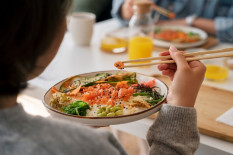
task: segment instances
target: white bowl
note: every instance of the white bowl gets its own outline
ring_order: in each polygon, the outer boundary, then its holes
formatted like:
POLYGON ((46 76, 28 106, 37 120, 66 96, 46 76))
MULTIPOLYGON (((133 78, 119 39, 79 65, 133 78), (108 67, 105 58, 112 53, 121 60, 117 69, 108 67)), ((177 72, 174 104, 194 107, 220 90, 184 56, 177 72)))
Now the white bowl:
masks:
MULTIPOLYGON (((44 96, 43 103, 47 110, 51 115, 51 116, 74 121, 84 124, 94 126, 106 126, 110 125, 126 123, 138 120, 149 116, 160 110, 161 105, 164 103, 168 93, 168 89, 167 85, 163 82, 159 80, 154 78, 155 77, 151 77, 138 73, 137 74, 137 79, 139 82, 148 81, 155 79, 156 85, 156 86, 160 88, 161 92, 160 92, 163 96, 164 94, 163 100, 154 106, 146 110, 131 114, 127 115, 118 116, 112 117, 91 117, 72 115, 66 114, 51 107, 49 104, 52 97, 51 89, 48 90, 44 96)), ((114 73, 120 71, 118 70, 112 70, 110 71, 103 71, 80 74, 79 76, 87 77, 91 77, 96 75, 98 73, 105 72, 110 73, 114 73)), ((54 85, 55 88, 59 89, 61 84, 67 79, 65 79, 61 81, 54 85)))
POLYGON ((206 32, 200 29, 192 27, 187 26, 175 25, 167 25, 165 26, 157 26, 156 29, 158 28, 161 29, 165 29, 180 30, 187 33, 189 32, 198 33, 200 35, 201 39, 200 41, 189 43, 178 43, 166 41, 158 39, 153 39, 153 42, 155 46, 158 46, 168 48, 172 45, 177 46, 175 47, 183 49, 187 48, 196 47, 201 45, 205 43, 207 39, 208 36, 206 32))

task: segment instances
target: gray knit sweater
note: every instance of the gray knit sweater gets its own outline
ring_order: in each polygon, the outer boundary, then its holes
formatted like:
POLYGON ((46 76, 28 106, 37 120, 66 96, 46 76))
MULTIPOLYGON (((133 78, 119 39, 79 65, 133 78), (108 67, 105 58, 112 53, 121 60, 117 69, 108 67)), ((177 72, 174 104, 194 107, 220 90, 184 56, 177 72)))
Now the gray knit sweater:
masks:
MULTIPOLYGON (((21 106, 17 105, 17 107, 0 110, 0 155, 78 155, 76 154, 85 155, 91 155, 95 154, 102 155, 111 155, 126 154, 123 148, 110 132, 100 129, 95 129, 87 127, 83 125, 61 120, 52 120, 39 117, 34 117, 26 114, 21 106)), ((151 147, 150 154, 166 155, 167 154, 171 155, 182 154, 187 155, 192 154, 197 149, 199 142, 199 137, 196 125, 196 112, 194 108, 187 108, 175 107, 167 105, 163 105, 159 114, 158 118, 151 127, 147 136, 149 144, 151 147)))

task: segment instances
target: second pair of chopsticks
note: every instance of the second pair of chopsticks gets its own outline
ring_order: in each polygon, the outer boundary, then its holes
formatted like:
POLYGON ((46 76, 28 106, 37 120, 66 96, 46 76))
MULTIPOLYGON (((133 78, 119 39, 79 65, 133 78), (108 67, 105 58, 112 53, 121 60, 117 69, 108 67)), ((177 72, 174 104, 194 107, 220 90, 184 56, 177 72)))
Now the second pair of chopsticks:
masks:
POLYGON ((149 1, 142 0, 138 0, 134 2, 134 5, 139 6, 141 6, 139 7, 143 10, 148 7, 151 6, 151 8, 159 13, 172 19, 175 18, 175 14, 172 12, 168 10, 156 5, 154 2, 149 0, 149 1))
POLYGON ((172 19, 175 18, 175 13, 172 12, 163 8, 158 6, 153 3, 152 4, 152 9, 163 15, 168 17, 172 19))
MULTIPOLYGON (((144 58, 132 60, 121 61, 120 63, 120 67, 117 68, 124 68, 135 67, 146 66, 162 64, 171 63, 175 63, 175 61, 174 60, 163 60, 165 59, 171 59, 171 56, 169 55, 167 56, 160 56, 156 57, 144 58), (153 62, 149 63, 135 64, 129 65, 125 65, 125 63, 143 62, 147 61, 151 61, 152 60, 162 60, 164 61, 153 62)), ((232 57, 233 55, 233 53, 218 54, 215 53, 233 52, 233 48, 225 48, 227 49, 213 50, 200 52, 188 53, 184 53, 183 55, 188 58, 185 59, 188 61, 193 61, 197 60, 210 59, 224 57, 232 57), (215 54, 217 55, 196 56, 199 55, 204 55, 206 54, 215 54)))

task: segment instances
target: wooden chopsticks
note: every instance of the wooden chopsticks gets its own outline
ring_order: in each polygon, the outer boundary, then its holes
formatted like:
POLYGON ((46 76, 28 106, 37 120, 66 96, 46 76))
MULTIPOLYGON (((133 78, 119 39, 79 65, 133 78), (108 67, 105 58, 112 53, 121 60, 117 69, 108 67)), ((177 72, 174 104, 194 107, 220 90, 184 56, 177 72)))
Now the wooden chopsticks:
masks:
POLYGON ((163 8, 158 6, 153 3, 152 5, 152 9, 158 12, 163 15, 168 17, 172 19, 175 18, 175 14, 174 13, 163 8))
POLYGON ((156 5, 154 2, 149 0, 150 1, 146 0, 148 1, 142 0, 137 0, 133 3, 138 6, 142 6, 142 7, 150 5, 152 9, 163 15, 168 17, 172 19, 175 18, 175 14, 172 12, 168 10, 156 5))
MULTIPOLYGON (((138 67, 143 66, 147 66, 160 64, 171 63, 175 63, 175 61, 173 60, 164 60, 162 59, 171 59, 171 56, 170 55, 166 56, 162 56, 156 57, 145 58, 130 60, 122 61, 120 62, 124 65, 119 67, 121 68, 138 67), (125 63, 142 62, 146 61, 150 61, 152 60, 163 60, 158 62, 144 63, 139 64, 125 65, 125 63)), ((188 58, 185 59, 188 61, 200 60, 207 59, 219 58, 224 57, 229 57, 233 56, 233 53, 217 54, 216 53, 232 52, 233 50, 233 48, 225 48, 227 49, 213 50, 200 52, 188 53, 184 53, 183 55, 188 58), (198 55, 204 55, 206 54, 215 54, 215 55, 197 56, 198 55)))

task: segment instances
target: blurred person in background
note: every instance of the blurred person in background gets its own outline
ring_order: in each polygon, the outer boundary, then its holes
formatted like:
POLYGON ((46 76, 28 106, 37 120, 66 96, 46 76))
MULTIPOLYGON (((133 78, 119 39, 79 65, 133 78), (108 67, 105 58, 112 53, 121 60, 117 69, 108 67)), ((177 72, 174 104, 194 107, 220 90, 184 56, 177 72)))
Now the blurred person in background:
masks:
POLYGON ((75 12, 90 12, 95 14, 96 16, 96 21, 99 22, 111 18, 112 0, 74 0, 73 2, 73 6, 72 11, 75 12))
MULTIPOLYGON (((169 19, 166 17, 161 15, 157 24, 160 25, 184 25, 196 27, 201 29, 212 35, 215 35, 220 41, 233 43, 233 0, 152 0, 155 4, 171 11, 176 14, 176 19, 169 19)), ((113 3, 112 15, 120 21, 123 25, 127 25, 129 21, 133 14, 133 4, 135 0, 114 0, 113 3)))

